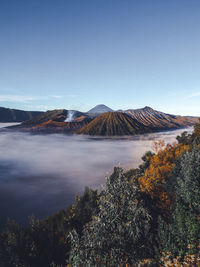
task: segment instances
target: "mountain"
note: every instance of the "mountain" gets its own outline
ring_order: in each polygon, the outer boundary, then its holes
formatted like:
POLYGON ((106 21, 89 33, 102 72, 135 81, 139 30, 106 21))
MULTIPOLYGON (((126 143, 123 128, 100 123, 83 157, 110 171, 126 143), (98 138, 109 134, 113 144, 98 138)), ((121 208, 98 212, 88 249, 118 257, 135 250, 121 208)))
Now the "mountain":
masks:
POLYGON ((101 104, 100 105, 96 105, 94 108, 90 109, 87 113, 91 114, 89 113, 95 113, 100 114, 106 112, 112 112, 113 110, 105 105, 101 104))
POLYGON ((9 127, 11 129, 18 129, 23 131, 40 132, 66 132, 68 133, 78 129, 87 124, 91 121, 91 118, 86 114, 78 111, 72 110, 60 109, 58 110, 53 110, 42 113, 30 120, 24 122, 19 125, 17 125, 9 127))
MULTIPOLYGON (((132 135, 151 132, 156 132, 166 130, 182 128, 194 125, 198 122, 198 118, 196 117, 170 115, 153 109, 149 107, 145 107, 140 109, 132 109, 121 111, 98 113, 89 112, 85 113, 79 111, 62 109, 43 112, 31 119, 23 122, 20 125, 9 127, 17 130, 39 132, 57 132, 74 133, 91 135, 110 136, 132 135)), ((95 111, 100 110, 97 105, 97 109, 92 109, 95 111)), ((109 108, 103 105, 103 108, 109 108)))
POLYGON ((0 107, 0 122, 21 122, 32 119, 33 118, 38 115, 42 114, 44 112, 36 111, 25 111, 21 110, 13 109, 8 108, 0 107))
POLYGON ((182 128, 192 126, 198 122, 198 117, 188 117, 172 115, 157 111, 149 107, 145 107, 140 109, 132 109, 126 110, 122 112, 110 112, 104 113, 100 115, 93 120, 87 125, 78 130, 77 133, 82 134, 91 135, 108 136, 112 136, 131 135, 152 132, 156 132, 166 130, 182 128))
POLYGON ((59 122, 59 121, 61 122, 65 120, 67 118, 68 110, 62 109, 58 109, 60 110, 55 110, 47 111, 41 114, 40 114, 32 119, 28 121, 24 122, 20 125, 23 125, 21 126, 26 125, 24 126, 33 125, 31 126, 39 124, 46 122, 50 120, 59 122))
POLYGON ((145 126, 152 128, 155 131, 172 129, 176 129, 178 128, 191 126, 198 122, 198 118, 197 117, 179 116, 167 114, 159 111, 157 111, 151 108, 146 106, 146 107, 139 109, 131 109, 123 111, 125 113, 129 115, 133 118, 140 122, 145 126))
POLYGON ((127 114, 119 112, 107 112, 100 115, 94 119, 87 125, 78 130, 76 133, 81 134, 100 136, 114 136, 131 135, 140 134, 146 132, 151 132, 151 129, 145 126, 141 123, 127 114))

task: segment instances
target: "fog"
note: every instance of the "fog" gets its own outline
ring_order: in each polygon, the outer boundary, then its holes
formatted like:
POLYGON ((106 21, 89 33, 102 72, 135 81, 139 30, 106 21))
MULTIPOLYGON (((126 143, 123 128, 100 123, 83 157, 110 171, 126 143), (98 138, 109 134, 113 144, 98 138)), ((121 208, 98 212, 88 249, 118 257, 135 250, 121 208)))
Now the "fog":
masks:
MULTIPOLYGON (((4 220, 9 217, 20 222, 26 222, 28 216, 33 214, 38 218, 43 218, 66 207, 74 202, 75 195, 82 193, 85 186, 99 189, 101 184, 105 183, 105 176, 112 172, 114 166, 121 166, 127 169, 136 167, 140 164, 142 155, 148 150, 152 150, 152 141, 161 139, 168 143, 174 142, 177 135, 184 131, 183 129, 174 131, 118 139, 92 138, 88 137, 58 134, 44 135, 34 135, 27 133, 23 133, 4 130, 0 130, 0 221, 4 220)), ((191 132, 193 128, 188 128, 187 131, 191 132)))
POLYGON ((18 125, 21 124, 16 122, 14 123, 1 123, 0 121, 0 129, 3 128, 10 126, 18 125))

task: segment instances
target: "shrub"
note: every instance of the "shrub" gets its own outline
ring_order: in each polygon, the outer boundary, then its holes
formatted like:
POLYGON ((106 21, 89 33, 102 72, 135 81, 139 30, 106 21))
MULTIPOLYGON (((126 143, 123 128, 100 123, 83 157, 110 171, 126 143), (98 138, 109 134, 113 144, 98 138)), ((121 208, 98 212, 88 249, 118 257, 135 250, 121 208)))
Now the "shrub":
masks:
POLYGON ((133 264, 144 258, 148 258, 153 256, 153 245, 154 241, 153 230, 153 219, 150 211, 140 193, 137 185, 129 182, 121 168, 115 168, 113 174, 107 179, 105 187, 101 194, 99 202, 99 211, 92 221, 85 226, 83 231, 83 235, 81 238, 76 231, 71 232, 70 236, 72 245, 72 249, 70 257, 70 263, 74 266, 121 266, 124 264, 133 264))
POLYGON ((161 250, 167 255, 171 255, 172 258, 179 256, 184 260, 189 254, 194 256, 199 253, 200 239, 200 150, 197 148, 193 148, 191 151, 182 156, 179 164, 174 171, 175 175, 176 183, 173 188, 175 195, 175 200, 172 211, 171 221, 170 225, 163 222, 160 225, 160 236, 161 250))

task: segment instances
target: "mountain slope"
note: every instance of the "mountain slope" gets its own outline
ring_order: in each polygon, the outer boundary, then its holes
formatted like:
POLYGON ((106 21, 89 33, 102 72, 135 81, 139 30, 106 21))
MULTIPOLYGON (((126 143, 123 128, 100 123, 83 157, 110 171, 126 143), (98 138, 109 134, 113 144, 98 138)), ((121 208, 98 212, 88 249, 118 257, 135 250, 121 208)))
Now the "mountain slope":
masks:
POLYGON ((87 113, 95 113, 100 114, 106 112, 112 112, 113 110, 105 105, 101 104, 99 105, 98 105, 88 111, 87 113))
POLYGON ((49 120, 40 124, 34 125, 30 127, 23 127, 23 131, 28 131, 40 133, 72 133, 76 130, 88 124, 91 120, 89 119, 90 118, 79 121, 65 122, 49 120))
POLYGON ((167 114, 154 110, 149 107, 138 109, 112 112, 98 113, 85 113, 73 110, 59 109, 61 110, 53 110, 41 113, 37 116, 16 126, 10 127, 13 129, 25 131, 44 132, 56 132, 77 133, 90 135, 113 136, 130 135, 174 129, 182 128, 194 125, 198 122, 198 117, 186 117, 167 114))
POLYGON ((8 108, 0 107, 0 122, 21 122, 32 119, 33 118, 43 113, 44 112, 36 111, 25 111, 21 110, 13 109, 8 108))
POLYGON ((146 108, 138 109, 131 109, 123 111, 124 112, 128 114, 133 118, 140 122, 144 125, 148 127, 150 127, 156 131, 158 130, 173 129, 184 127, 191 126, 198 122, 198 118, 194 117, 188 117, 172 115, 157 111, 149 107, 144 107, 146 108))
POLYGON ((107 112, 100 115, 93 120, 87 125, 78 130, 76 133, 81 134, 100 136, 114 136, 131 135, 140 134, 146 132, 151 132, 151 129, 143 125, 143 124, 136 120, 132 118, 127 114, 119 112, 107 112))
POLYGON ((68 110, 62 109, 58 109, 60 110, 55 110, 47 111, 41 114, 40 114, 32 119, 21 124, 26 126, 31 125, 35 125, 43 123, 49 121, 47 120, 58 121, 64 121, 66 119, 68 112, 68 110))
POLYGON ((23 131, 40 132, 38 133, 45 132, 43 133, 54 132, 66 132, 68 133, 80 128, 85 125, 89 123, 91 120, 91 118, 82 112, 76 111, 62 109, 58 109, 60 110, 53 110, 42 113, 30 120, 24 122, 19 125, 8 127, 11 129, 18 129, 23 131))

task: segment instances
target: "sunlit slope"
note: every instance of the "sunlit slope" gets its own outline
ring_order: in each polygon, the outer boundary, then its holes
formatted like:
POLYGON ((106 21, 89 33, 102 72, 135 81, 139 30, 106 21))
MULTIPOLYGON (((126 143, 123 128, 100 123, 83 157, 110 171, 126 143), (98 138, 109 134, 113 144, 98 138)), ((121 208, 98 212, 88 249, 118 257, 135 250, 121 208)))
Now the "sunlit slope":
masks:
POLYGON ((149 107, 145 107, 141 109, 131 109, 122 111, 98 113, 88 113, 72 110, 61 109, 44 112, 33 118, 24 122, 19 125, 10 127, 10 129, 16 129, 24 131, 44 132, 57 132, 74 133, 90 135, 109 136, 119 136, 140 134, 152 132, 156 132, 166 130, 183 128, 194 125, 198 121, 197 117, 188 117, 172 115, 157 111, 149 107), (71 120, 67 120, 71 112, 73 113, 71 120))
POLYGON ((141 122, 145 126, 153 128, 155 131, 158 130, 176 129, 178 128, 191 126, 198 122, 198 118, 196 117, 187 117, 174 115, 168 114, 158 111, 155 110, 149 107, 144 107, 146 108, 138 109, 131 109, 124 111, 126 113, 136 120, 141 122))
POLYGON ((93 120, 87 125, 78 130, 77 133, 81 134, 99 136, 115 136, 130 135, 134 135, 144 133, 151 132, 151 129, 143 125, 143 124, 131 117, 127 114, 119 112, 107 112, 100 115, 93 120))

